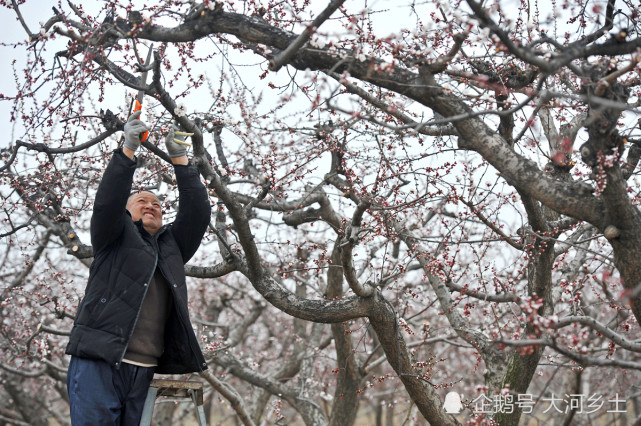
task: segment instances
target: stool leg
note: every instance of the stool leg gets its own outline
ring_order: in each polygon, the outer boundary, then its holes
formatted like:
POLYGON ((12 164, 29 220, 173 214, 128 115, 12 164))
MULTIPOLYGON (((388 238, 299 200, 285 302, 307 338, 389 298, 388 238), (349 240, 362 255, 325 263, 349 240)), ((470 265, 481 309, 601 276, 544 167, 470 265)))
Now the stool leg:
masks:
POLYGON ((156 398, 158 390, 158 388, 154 387, 150 387, 146 398, 142 415, 140 423, 140 426, 149 426, 151 423, 156 398))
POLYGON ((198 402, 199 398, 198 397, 198 391, 191 390, 190 393, 191 391, 192 400, 196 408, 196 415, 198 422, 199 426, 207 426, 207 421, 206 421, 204 409, 203 405, 199 405, 198 402))

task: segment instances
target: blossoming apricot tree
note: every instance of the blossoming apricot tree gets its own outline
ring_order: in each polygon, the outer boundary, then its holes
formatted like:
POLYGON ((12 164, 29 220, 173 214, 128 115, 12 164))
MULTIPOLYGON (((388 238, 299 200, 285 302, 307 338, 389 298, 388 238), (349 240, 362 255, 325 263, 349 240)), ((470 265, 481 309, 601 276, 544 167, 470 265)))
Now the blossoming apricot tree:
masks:
MULTIPOLYGON (((58 2, 38 24, 31 1, 0 1, 16 18, 26 38, 13 44, 13 77, 1 87, 11 139, 0 155, 2 261, 0 367, 0 419, 16 424, 66 424, 65 340, 85 285, 92 254, 87 235, 94 191, 138 90, 145 91, 143 118, 153 127, 140 155, 135 185, 156 191, 162 197, 167 222, 175 211, 175 187, 161 143, 172 119, 193 134, 191 155, 210 191, 213 208, 209 234, 188 269, 192 311, 211 368, 205 375, 209 416, 218 423, 233 415, 246 425, 263 422, 346 425, 360 418, 375 423, 409 420, 444 425, 491 420, 508 426, 532 416, 570 421, 607 415, 634 418, 641 414, 638 384, 641 306, 641 200, 637 164, 641 156, 638 4, 630 0, 482 1, 477 0, 404 2, 270 0, 126 2, 58 2), (459 414, 442 406, 450 390, 463 396, 459 414), (144 70, 151 74, 148 84, 139 79, 144 70), (481 395, 493 404, 478 408, 481 395)), ((174 406, 163 406, 156 415, 176 421, 186 414, 174 406)))

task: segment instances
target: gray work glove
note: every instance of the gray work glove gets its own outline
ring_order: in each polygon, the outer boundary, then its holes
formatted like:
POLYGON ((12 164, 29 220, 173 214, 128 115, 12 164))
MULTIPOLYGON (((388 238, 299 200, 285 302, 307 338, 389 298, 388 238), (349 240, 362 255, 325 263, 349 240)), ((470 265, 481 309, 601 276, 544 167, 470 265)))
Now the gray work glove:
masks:
POLYGON ((125 124, 124 128, 124 132, 125 138, 124 147, 128 148, 135 151, 139 148, 141 142, 140 137, 141 134, 149 130, 146 124, 139 119, 141 111, 136 111, 130 116, 125 124))
POLYGON ((172 158, 178 157, 186 155, 186 148, 192 144, 185 142, 186 136, 193 136, 193 133, 189 133, 180 131, 178 126, 173 122, 170 131, 167 135, 165 142, 168 154, 172 158))

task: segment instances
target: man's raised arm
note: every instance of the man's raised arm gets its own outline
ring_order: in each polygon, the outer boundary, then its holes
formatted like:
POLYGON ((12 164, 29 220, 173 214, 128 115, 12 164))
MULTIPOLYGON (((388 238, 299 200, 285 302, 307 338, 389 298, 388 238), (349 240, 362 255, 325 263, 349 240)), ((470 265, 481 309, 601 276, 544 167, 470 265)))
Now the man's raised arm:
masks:
POLYGON ((95 252, 99 251, 117 238, 122 231, 126 213, 126 203, 131 190, 136 164, 134 153, 140 145, 139 134, 147 130, 147 126, 138 119, 140 112, 136 112, 129 117, 124 127, 125 143, 122 150, 116 150, 104 173, 96 194, 90 228, 92 245, 95 252))
POLYGON ((184 264, 190 259, 199 247, 211 217, 211 209, 207 192, 202 182, 197 168, 189 164, 186 154, 186 148, 189 144, 185 142, 185 137, 193 135, 190 133, 180 132, 174 124, 165 141, 168 153, 174 166, 179 192, 179 207, 178 214, 171 228, 174 237, 180 248, 184 264))

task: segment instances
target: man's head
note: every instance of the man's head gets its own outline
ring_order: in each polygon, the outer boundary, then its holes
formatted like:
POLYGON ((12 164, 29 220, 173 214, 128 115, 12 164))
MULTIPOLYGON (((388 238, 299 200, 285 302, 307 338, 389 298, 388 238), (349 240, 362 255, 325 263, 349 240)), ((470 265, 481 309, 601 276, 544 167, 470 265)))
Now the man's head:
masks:
POLYGON ((159 230, 162 225, 162 211, 160 201, 156 195, 147 191, 142 191, 131 195, 128 199, 126 208, 130 213, 134 221, 142 220, 143 226, 146 231, 153 235, 159 230))

